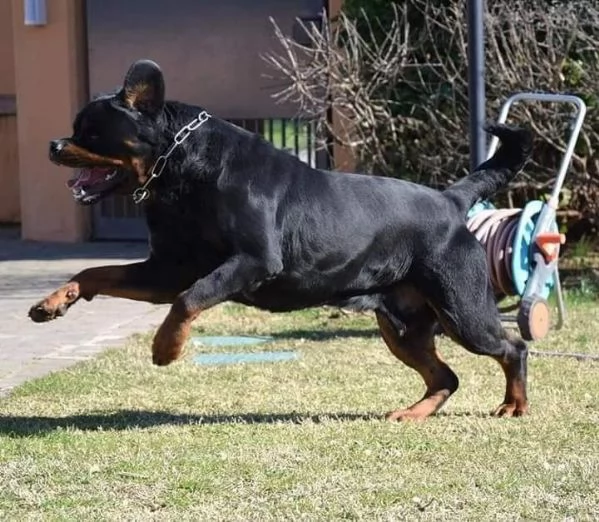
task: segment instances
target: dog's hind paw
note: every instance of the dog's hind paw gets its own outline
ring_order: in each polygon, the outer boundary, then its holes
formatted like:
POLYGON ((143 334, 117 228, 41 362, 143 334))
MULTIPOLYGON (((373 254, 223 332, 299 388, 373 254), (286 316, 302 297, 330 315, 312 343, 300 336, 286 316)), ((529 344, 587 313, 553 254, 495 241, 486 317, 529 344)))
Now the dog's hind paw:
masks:
POLYGON ((387 413, 385 416, 386 420, 390 422, 422 421, 424 421, 428 416, 427 414, 408 408, 405 409, 392 411, 387 413))
POLYGON ((503 417, 520 417, 526 415, 528 412, 528 406, 525 402, 524 404, 513 402, 515 403, 504 403, 499 406, 494 410, 491 413, 492 416, 503 417))

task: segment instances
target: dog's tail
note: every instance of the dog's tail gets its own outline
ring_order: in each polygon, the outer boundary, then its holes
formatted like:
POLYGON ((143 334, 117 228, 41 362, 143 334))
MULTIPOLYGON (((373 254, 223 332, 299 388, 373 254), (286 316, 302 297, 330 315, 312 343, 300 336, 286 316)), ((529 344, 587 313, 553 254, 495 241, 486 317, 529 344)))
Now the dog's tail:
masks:
POLYGON ((443 193, 454 202, 462 214, 466 215, 470 208, 479 200, 488 198, 504 187, 517 175, 531 155, 532 149, 532 134, 528 129, 502 124, 492 124, 485 125, 485 131, 498 137, 501 145, 492 157, 477 167, 474 172, 450 186, 443 193))

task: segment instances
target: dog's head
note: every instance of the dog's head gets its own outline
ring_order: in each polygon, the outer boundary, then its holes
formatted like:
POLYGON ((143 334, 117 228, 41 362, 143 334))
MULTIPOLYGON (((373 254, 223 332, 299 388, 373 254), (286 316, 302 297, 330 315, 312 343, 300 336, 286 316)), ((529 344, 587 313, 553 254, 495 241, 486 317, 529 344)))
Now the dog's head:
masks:
POLYGON ((77 116, 73 123, 73 136, 51 141, 49 155, 52 162, 78 170, 67 185, 72 190, 74 198, 81 204, 92 204, 110 193, 129 190, 146 181, 155 158, 159 139, 157 121, 164 108, 164 76, 157 64, 148 60, 141 60, 131 66, 124 80, 122 88, 116 94, 99 97, 87 104, 77 116))

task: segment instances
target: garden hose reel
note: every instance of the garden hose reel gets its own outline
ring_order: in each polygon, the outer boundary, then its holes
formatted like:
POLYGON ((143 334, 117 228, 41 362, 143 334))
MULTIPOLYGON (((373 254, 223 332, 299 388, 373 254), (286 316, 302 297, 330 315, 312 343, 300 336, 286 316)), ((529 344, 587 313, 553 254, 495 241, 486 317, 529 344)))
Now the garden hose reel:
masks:
MULTIPOLYGON (((519 296, 518 311, 515 316, 503 315, 502 320, 516 323, 524 340, 540 340, 546 336, 550 328, 550 308, 547 300, 551 292, 555 289, 558 312, 557 330, 564 325, 566 311, 559 276, 558 264, 560 247, 565 241, 564 235, 560 233, 556 219, 559 197, 586 114, 586 106, 583 100, 576 96, 561 94, 522 92, 509 97, 501 108, 498 123, 505 123, 511 107, 517 102, 539 102, 568 104, 574 107, 573 122, 570 128, 570 135, 551 194, 547 201, 533 200, 526 204, 523 209, 497 209, 487 201, 479 202, 470 209, 467 218, 468 227, 485 247, 491 282, 496 295, 500 299, 509 296, 519 296)), ((497 137, 493 137, 489 146, 488 159, 494 154, 500 141, 497 137)))

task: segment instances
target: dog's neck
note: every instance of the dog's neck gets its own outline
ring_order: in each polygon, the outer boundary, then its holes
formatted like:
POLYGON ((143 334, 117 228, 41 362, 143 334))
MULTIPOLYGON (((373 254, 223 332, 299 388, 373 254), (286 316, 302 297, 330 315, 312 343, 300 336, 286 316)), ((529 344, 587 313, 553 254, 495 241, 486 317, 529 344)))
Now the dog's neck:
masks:
MULTIPOLYGON (((193 130, 187 139, 174 148, 167 160, 161 175, 151 182, 152 191, 166 190, 180 185, 182 191, 192 189, 192 185, 208 183, 218 177, 217 165, 211 165, 210 159, 212 155, 208 154, 210 127, 213 123, 214 118, 210 117, 207 121, 193 130)), ((156 128, 158 132, 157 141, 155 148, 155 162, 171 148, 175 142, 175 136, 187 125, 197 119, 203 108, 176 102, 166 102, 164 109, 156 122, 156 128)))

